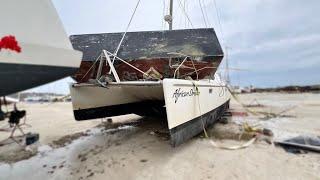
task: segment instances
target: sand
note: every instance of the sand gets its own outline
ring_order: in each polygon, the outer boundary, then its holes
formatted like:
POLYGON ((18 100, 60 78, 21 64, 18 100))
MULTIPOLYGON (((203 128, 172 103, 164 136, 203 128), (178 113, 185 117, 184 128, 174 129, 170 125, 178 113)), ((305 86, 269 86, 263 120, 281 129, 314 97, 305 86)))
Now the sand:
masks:
MULTIPOLYGON (((113 124, 103 123, 99 120, 77 122, 73 119, 71 103, 56 103, 54 104, 20 104, 19 107, 28 110, 28 118, 27 123, 31 124, 32 128, 24 128, 26 132, 30 131, 40 133, 40 141, 36 146, 37 153, 27 159, 16 162, 7 163, 3 162, 0 165, 0 179, 109 179, 320 179, 320 155, 315 153, 299 154, 288 153, 282 149, 261 141, 257 142, 245 149, 231 151, 214 148, 201 135, 176 148, 172 148, 165 133, 166 129, 161 119, 150 119, 132 115, 117 117, 113 118, 113 124), (137 121, 142 123, 127 124, 132 121, 137 121)), ((266 107, 253 108, 256 111, 260 111, 277 113, 289 108, 284 114, 288 117, 277 117, 266 120, 262 120, 255 116, 241 117, 233 117, 231 122, 239 124, 245 122, 252 123, 258 123, 263 127, 271 129, 275 135, 275 139, 279 140, 298 135, 320 135, 320 111, 320 94, 313 94, 309 93, 299 94, 262 93, 240 95, 241 101, 248 104, 255 99, 266 107)), ((239 144, 239 141, 227 139, 212 139, 220 144, 227 145, 239 144)), ((231 107, 236 111, 244 111, 234 100, 231 107)), ((6 147, 0 147, 0 157, 4 153, 6 147)), ((4 138, 9 134, 1 133, 0 138, 4 138)), ((229 126, 227 125, 216 125, 212 130, 220 126, 229 126)), ((1 126, 6 124, 2 122, 1 126)))

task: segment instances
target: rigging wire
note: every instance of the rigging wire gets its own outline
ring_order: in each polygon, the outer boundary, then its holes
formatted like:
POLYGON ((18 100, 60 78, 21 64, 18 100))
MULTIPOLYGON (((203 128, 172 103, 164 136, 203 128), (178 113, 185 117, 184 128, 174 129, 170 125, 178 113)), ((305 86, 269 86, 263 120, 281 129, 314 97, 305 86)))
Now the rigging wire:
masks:
MULTIPOLYGON (((184 8, 186 11, 187 13, 187 8, 186 10, 187 4, 187 0, 184 0, 184 5, 183 3, 184 7, 184 8)), ((184 21, 184 23, 186 29, 186 24, 187 20, 185 16, 184 21)))
POLYGON ((164 18, 166 14, 166 0, 163 0, 163 10, 162 23, 162 29, 165 30, 166 22, 164 18))
MULTIPOLYGON (((205 16, 207 20, 207 23, 208 23, 209 27, 211 27, 211 23, 210 23, 209 17, 208 18, 207 7, 206 6, 203 6, 204 7, 204 13, 205 13, 205 16)), ((204 3, 202 2, 203 5, 204 3)), ((204 1, 204 0, 203 0, 204 1)))
MULTIPOLYGON (((226 41, 225 39, 223 30, 221 22, 221 18, 220 14, 221 14, 218 7, 216 0, 213 0, 213 3, 215 7, 216 13, 217 18, 220 31, 221 35, 222 44, 224 44, 226 49, 226 54, 228 50, 227 44, 226 46, 226 41)), ((228 67, 226 67, 225 70, 225 74, 229 73, 228 72, 228 67)), ((228 59, 225 60, 227 65, 228 62, 228 59)), ((228 81, 227 78, 226 80, 228 81)))
POLYGON ((188 20, 188 21, 190 24, 193 29, 194 27, 192 23, 191 20, 188 15, 185 9, 182 4, 181 0, 179 0, 179 6, 182 10, 184 14, 188 20))
POLYGON ((206 28, 208 27, 207 21, 205 15, 201 1, 202 0, 198 0, 198 1, 201 11, 204 23, 206 28))
MULTIPOLYGON (((179 14, 180 15, 176 17, 179 17, 179 21, 178 25, 179 23, 178 27, 181 27, 183 23, 184 18, 182 10, 180 11, 181 15, 179 14)), ((184 9, 185 7, 185 0, 183 0, 182 5, 184 9)))
POLYGON ((184 16, 183 8, 185 11, 186 12, 187 12, 186 7, 186 0, 184 0, 181 2, 182 6, 180 13, 178 17, 179 17, 179 26, 177 27, 183 27, 183 25, 186 26, 187 19, 186 16, 184 16))
POLYGON ((187 19, 186 16, 184 16, 183 8, 187 14, 186 5, 186 0, 183 0, 182 5, 183 9, 181 9, 180 13, 182 14, 178 17, 180 17, 179 23, 179 27, 183 27, 184 24, 186 26, 187 19))
POLYGON ((88 75, 92 68, 94 68, 96 64, 97 63, 99 58, 100 58, 101 55, 99 55, 97 59, 95 61, 91 66, 89 69, 89 71, 88 69, 84 76, 83 75, 80 81, 81 82, 82 82, 84 78, 88 75))
MULTIPOLYGON (((141 0, 138 0, 137 4, 136 5, 132 15, 128 24, 126 28, 126 30, 121 39, 114 54, 117 55, 122 43, 123 43, 125 37, 127 33, 127 31, 128 31, 134 16, 136 12, 141 0)), ((80 81, 81 81, 88 75, 90 71, 95 65, 98 61, 98 59, 102 56, 100 55, 96 60, 85 74, 80 81)), ((115 55, 112 60, 112 64, 113 64, 116 58, 115 55)), ((111 72, 111 68, 109 72, 108 74, 112 73, 111 72)))
POLYGON ((216 13, 216 14, 218 21, 219 26, 222 38, 222 40, 224 43, 225 45, 225 40, 223 31, 220 18, 220 13, 217 5, 216 0, 213 0, 213 3, 215 7, 216 13))
MULTIPOLYGON (((116 55, 117 57, 117 55, 122 43, 123 43, 125 37, 128 31, 134 16, 137 10, 141 0, 138 0, 137 4, 136 5, 132 15, 128 24, 126 28, 126 30, 123 35, 121 40, 120 41, 116 50, 114 53, 116 55)), ((113 56, 112 64, 113 64, 116 58, 114 57, 113 56)), ((112 71, 109 71, 109 75, 110 73, 112 71)))
MULTIPOLYGON (((185 5, 184 7, 187 13, 188 10, 188 0, 185 0, 185 5)), ((188 22, 186 17, 184 19, 184 23, 186 29, 188 26, 188 22)))

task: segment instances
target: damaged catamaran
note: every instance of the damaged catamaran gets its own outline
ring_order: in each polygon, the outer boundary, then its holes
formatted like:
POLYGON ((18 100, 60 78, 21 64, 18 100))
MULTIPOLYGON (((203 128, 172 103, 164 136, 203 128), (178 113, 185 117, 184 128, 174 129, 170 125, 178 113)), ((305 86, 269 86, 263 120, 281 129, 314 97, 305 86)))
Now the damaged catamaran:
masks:
POLYGON ((78 82, 70 86, 75 120, 86 120, 134 113, 143 116, 162 116, 167 119, 169 132, 171 137, 171 144, 175 147, 203 131, 204 128, 218 120, 229 107, 230 94, 226 85, 215 73, 223 57, 223 52, 215 32, 211 27, 206 29, 196 29, 142 32, 115 33, 75 35, 70 38, 74 48, 83 52, 84 56, 79 70, 74 77, 78 82), (120 47, 116 45, 120 42, 120 47))

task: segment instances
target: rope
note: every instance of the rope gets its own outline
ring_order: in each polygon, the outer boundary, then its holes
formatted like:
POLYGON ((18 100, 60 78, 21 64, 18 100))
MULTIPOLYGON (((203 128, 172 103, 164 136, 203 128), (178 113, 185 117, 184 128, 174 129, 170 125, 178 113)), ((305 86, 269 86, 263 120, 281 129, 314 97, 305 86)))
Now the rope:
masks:
POLYGON ((208 139, 210 144, 214 147, 217 148, 228 150, 236 150, 246 148, 253 144, 257 139, 258 138, 254 137, 248 141, 240 145, 232 146, 228 147, 228 146, 219 145, 216 143, 211 139, 209 139, 209 136, 206 130, 201 111, 200 98, 199 99, 200 93, 198 87, 193 81, 192 83, 195 88, 196 88, 196 92, 199 93, 198 96, 198 103, 199 111, 201 115, 200 118, 202 125, 203 131, 206 139, 208 139))
POLYGON ((209 141, 210 143, 213 147, 227 150, 234 150, 243 149, 248 147, 254 143, 257 139, 255 136, 254 138, 253 138, 246 142, 240 145, 232 146, 228 147, 228 146, 219 145, 216 143, 211 139, 209 141))
MULTIPOLYGON (((105 50, 107 53, 113 56, 115 57, 113 58, 116 58, 132 68, 149 77, 154 78, 156 77, 152 77, 149 73, 148 75, 147 73, 132 65, 124 60, 120 58, 114 54, 113 54, 110 52, 106 50, 105 50)), ((158 78, 157 76, 156 79, 160 80, 159 76, 158 78)))
POLYGON ((200 119, 202 124, 203 131, 205 136, 205 138, 209 138, 208 134, 206 130, 205 125, 203 121, 203 116, 201 112, 200 97, 199 99, 200 93, 198 87, 194 82, 192 82, 194 87, 196 88, 196 91, 198 95, 197 94, 198 102, 198 106, 200 115, 200 119))
POLYGON ((259 114, 251 110, 246 107, 245 106, 238 98, 235 94, 236 93, 232 93, 234 92, 229 88, 231 87, 226 86, 226 87, 230 93, 233 98, 241 105, 243 109, 249 113, 254 114, 252 115, 256 115, 259 114))
POLYGON ((199 79, 198 70, 196 68, 194 63, 192 59, 191 60, 193 67, 195 70, 197 78, 197 81, 199 79))
POLYGON ((186 76, 190 75, 194 73, 199 72, 205 69, 217 69, 217 67, 204 67, 200 69, 198 69, 195 71, 188 73, 185 74, 178 77, 182 78, 186 76))
POLYGON ((95 65, 98 61, 99 58, 100 60, 101 55, 101 53, 96 60, 86 73, 81 79, 80 82, 85 78, 90 71, 95 65))

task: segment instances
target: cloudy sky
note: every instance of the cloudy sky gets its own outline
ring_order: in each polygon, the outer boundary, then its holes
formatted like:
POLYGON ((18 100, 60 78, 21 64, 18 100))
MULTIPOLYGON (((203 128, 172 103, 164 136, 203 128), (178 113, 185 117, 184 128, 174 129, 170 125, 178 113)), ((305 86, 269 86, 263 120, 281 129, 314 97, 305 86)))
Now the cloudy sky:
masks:
MULTIPOLYGON (((201 0, 207 24, 205 23, 198 0, 174 0, 174 29, 189 28, 214 27, 223 47, 228 47, 230 67, 242 70, 231 70, 231 84, 244 86, 251 85, 264 87, 300 84, 298 85, 320 84, 320 1, 316 0, 301 1, 297 0, 216 0, 216 6, 213 0, 201 0), (191 24, 187 19, 182 8, 184 5, 191 24)), ((66 31, 69 35, 87 33, 118 32, 124 31, 128 23, 137 0, 52 0, 65 27, 66 31)), ((163 15, 168 12, 168 0, 142 0, 129 30, 134 31, 167 29, 163 21, 163 15)), ((38 91, 49 91, 66 92, 68 79, 34 89, 38 91)), ((223 73, 223 64, 219 70, 223 73)))

